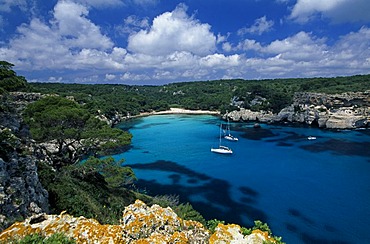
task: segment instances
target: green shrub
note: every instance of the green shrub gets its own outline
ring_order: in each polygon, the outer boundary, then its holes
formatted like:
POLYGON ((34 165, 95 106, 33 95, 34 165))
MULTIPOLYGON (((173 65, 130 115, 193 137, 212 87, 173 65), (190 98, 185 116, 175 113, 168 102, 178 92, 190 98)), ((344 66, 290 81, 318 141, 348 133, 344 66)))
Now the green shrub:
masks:
POLYGON ((48 238, 45 239, 43 243, 48 244, 56 244, 54 243, 63 244, 75 244, 76 242, 72 239, 68 238, 68 237, 61 233, 57 233, 55 234, 54 234, 48 238))
POLYGON ((206 222, 203 216, 197 211, 196 211, 190 203, 180 203, 179 200, 179 196, 177 195, 158 195, 147 201, 149 205, 150 204, 157 204, 164 208, 166 207, 170 207, 179 217, 185 220, 193 220, 201 223, 205 226, 206 222))
POLYGON ((270 236, 272 234, 271 230, 267 224, 268 223, 263 223, 263 222, 259 220, 255 220, 254 222, 254 226, 251 228, 254 230, 259 229, 259 230, 268 232, 270 236))
POLYGON ((49 237, 45 237, 39 234, 30 234, 19 240, 15 240, 13 239, 8 241, 7 243, 20 244, 74 244, 76 243, 73 239, 69 238, 65 235, 62 233, 55 233, 49 237))
POLYGON ((241 227, 241 232, 244 236, 249 235, 252 233, 252 229, 244 227, 241 227))
POLYGON ((10 129, 6 128, 2 129, 1 127, 0 130, 0 158, 4 159, 6 162, 8 159, 8 154, 16 150, 18 138, 14 135, 10 129))
POLYGON ((173 208, 178 205, 179 205, 179 196, 177 195, 157 195, 152 198, 152 204, 156 204, 161 205, 159 206, 166 208, 164 207, 169 207, 173 208))
POLYGON ((197 211, 194 209, 190 203, 182 203, 179 205, 174 207, 173 209, 179 217, 185 220, 193 220, 201 223, 205 226, 206 222, 202 215, 197 211))
POLYGON ((214 219, 212 220, 208 220, 206 223, 206 225, 207 229, 211 231, 211 233, 214 233, 216 228, 219 223, 224 224, 225 224, 225 221, 217 220, 218 219, 214 219))
POLYGON ((76 216, 84 216, 88 218, 93 218, 104 224, 118 224, 123 210, 128 205, 132 203, 136 200, 136 194, 122 187, 112 187, 106 182, 104 177, 98 171, 83 171, 81 165, 75 165, 64 167, 58 171, 54 170, 48 165, 39 161, 38 165, 40 181, 49 193, 49 202, 51 209, 54 214, 58 214, 62 211, 66 210, 68 214, 76 216))
POLYGON ((272 235, 274 240, 275 241, 267 241, 263 243, 269 244, 271 243, 278 244, 284 244, 283 240, 282 242, 282 237, 274 236, 273 236, 271 229, 269 227, 267 223, 263 223, 263 222, 259 220, 255 220, 257 221, 254 221, 254 226, 251 228, 254 230, 259 229, 259 230, 267 232, 271 237, 272 235))

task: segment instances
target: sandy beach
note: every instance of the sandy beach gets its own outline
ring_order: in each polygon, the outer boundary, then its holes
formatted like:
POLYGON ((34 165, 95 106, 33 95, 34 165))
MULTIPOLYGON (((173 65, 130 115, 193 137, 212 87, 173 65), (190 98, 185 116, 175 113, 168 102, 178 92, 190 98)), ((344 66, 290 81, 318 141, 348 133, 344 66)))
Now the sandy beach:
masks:
POLYGON ((200 110, 191 110, 179 108, 170 108, 170 110, 160 111, 147 112, 141 113, 138 115, 128 117, 128 119, 133 118, 141 117, 145 116, 156 115, 175 114, 186 114, 201 115, 205 114, 210 115, 220 115, 220 112, 218 111, 200 110))

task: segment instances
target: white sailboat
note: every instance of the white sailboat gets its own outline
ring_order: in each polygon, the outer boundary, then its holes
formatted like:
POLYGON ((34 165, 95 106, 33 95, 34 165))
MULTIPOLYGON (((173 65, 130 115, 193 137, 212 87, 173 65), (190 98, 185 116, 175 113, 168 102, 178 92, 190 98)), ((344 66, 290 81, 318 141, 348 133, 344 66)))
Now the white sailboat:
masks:
POLYGON ((212 146, 211 151, 211 152, 223 154, 232 154, 233 152, 229 147, 223 146, 221 142, 222 142, 221 136, 222 124, 220 126, 219 146, 217 148, 213 148, 212 146))
POLYGON ((230 128, 229 117, 228 120, 226 134, 225 133, 224 138, 230 141, 238 141, 238 138, 233 136, 232 134, 231 136, 230 128))

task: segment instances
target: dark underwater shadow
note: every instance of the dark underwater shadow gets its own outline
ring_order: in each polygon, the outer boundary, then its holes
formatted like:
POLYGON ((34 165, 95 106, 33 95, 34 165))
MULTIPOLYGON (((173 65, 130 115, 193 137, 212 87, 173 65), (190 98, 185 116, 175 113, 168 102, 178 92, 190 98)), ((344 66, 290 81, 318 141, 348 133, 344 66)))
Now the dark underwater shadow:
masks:
POLYGON ((251 140, 262 140, 262 139, 274 137, 280 135, 275 133, 271 131, 273 130, 262 128, 244 127, 239 127, 239 126, 234 128, 234 131, 242 132, 244 133, 240 136, 243 138, 251 140))
POLYGON ((290 215, 306 223, 306 224, 313 225, 314 225, 314 221, 309 218, 308 217, 303 215, 300 211, 292 208, 291 207, 288 211, 290 215))
POLYGON ((226 181, 210 177, 204 174, 199 173, 170 161, 159 160, 153 163, 143 164, 136 164, 126 165, 134 169, 155 170, 159 170, 167 172, 173 172, 168 177, 172 180, 171 184, 165 184, 161 183, 156 180, 147 180, 139 179, 136 183, 137 187, 145 190, 151 195, 179 195, 181 202, 190 202, 194 208, 198 211, 207 219, 218 219, 223 220, 229 223, 234 223, 246 226, 251 226, 254 220, 260 220, 264 222, 269 222, 266 214, 252 205, 256 203, 259 193, 251 188, 244 186, 239 189, 243 194, 242 202, 232 199, 231 188, 230 184, 226 181), (189 178, 186 185, 180 183, 183 177, 189 178), (246 218, 250 222, 244 222, 246 218), (200 198, 204 200, 195 200, 200 198))
MULTIPOLYGON (((303 231, 299 230, 299 228, 295 225, 291 223, 286 222, 285 225, 286 229, 291 232, 295 234, 301 239, 303 243, 310 244, 315 243, 323 244, 330 243, 349 244, 350 242, 344 240, 338 239, 333 239, 321 238, 311 233, 306 233, 303 231)), ((308 217, 302 214, 299 210, 291 208, 288 211, 289 215, 304 223, 306 225, 315 225, 315 222, 308 217)), ((323 226, 325 227, 320 230, 320 234, 322 234, 326 232, 332 233, 339 232, 337 229, 330 225, 325 225, 323 226)), ((340 233, 337 233, 337 236, 340 236, 340 233)))
POLYGON ((305 233, 300 231, 297 227, 296 225, 289 223, 285 223, 286 229, 291 232, 298 236, 298 238, 300 238, 303 243, 308 244, 338 244, 350 244, 351 242, 338 239, 332 239, 320 238, 312 234, 305 233))
POLYGON ((196 178, 199 180, 209 180, 212 178, 204 174, 196 172, 174 162, 163 160, 158 160, 152 163, 138 164, 127 164, 124 166, 128 166, 134 169, 153 170, 157 170, 161 171, 177 173, 185 175, 189 177, 196 178))
POLYGON ((300 148, 313 152, 319 152, 330 151, 336 154, 341 155, 350 155, 355 156, 370 157, 370 142, 354 142, 345 140, 331 139, 330 140, 323 142, 315 143, 310 145, 306 145, 300 146, 300 148))
POLYGON ((274 139, 270 139, 266 141, 269 142, 274 142, 281 143, 292 142, 299 142, 303 140, 307 140, 307 136, 303 134, 299 134, 295 132, 284 132, 284 134, 285 136, 280 138, 274 139))
POLYGON ((279 142, 278 141, 277 146, 284 147, 292 147, 293 145, 294 144, 283 142, 279 142))
POLYGON ((305 233, 301 233, 300 236, 302 241, 307 244, 349 244, 352 242, 345 241, 338 239, 329 239, 319 238, 316 236, 309 234, 305 233))

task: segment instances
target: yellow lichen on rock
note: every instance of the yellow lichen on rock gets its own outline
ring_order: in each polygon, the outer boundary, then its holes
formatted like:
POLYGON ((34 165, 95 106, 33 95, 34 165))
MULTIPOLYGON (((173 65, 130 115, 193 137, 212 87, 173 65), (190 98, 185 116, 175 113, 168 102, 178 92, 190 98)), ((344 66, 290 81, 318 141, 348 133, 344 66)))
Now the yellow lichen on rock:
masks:
POLYGON ((120 225, 101 225, 97 220, 80 217, 77 218, 67 214, 53 215, 49 215, 43 214, 34 216, 21 223, 16 223, 11 226, 0 234, 0 243, 22 238, 30 234, 39 234, 43 236, 48 237, 56 233, 62 233, 68 237, 73 239, 78 243, 133 243, 138 244, 155 243, 204 243, 208 242, 209 232, 202 224, 195 221, 181 220, 171 208, 163 208, 157 205, 154 205, 150 207, 141 201, 137 200, 134 204, 128 206, 124 210, 120 225))
POLYGON ((215 233, 210 236, 209 243, 212 244, 262 244, 267 240, 274 241, 272 238, 270 239, 267 232, 264 232, 259 230, 255 230, 249 235, 244 236, 241 232, 241 228, 239 225, 233 224, 229 224, 225 225, 221 223, 219 223, 215 230, 215 233))
POLYGON ((209 243, 212 244, 216 244, 231 243, 243 239, 243 235, 240 232, 240 226, 232 224, 226 225, 219 223, 216 228, 214 233, 210 238, 209 243))
POLYGON ((251 235, 243 236, 240 225, 230 224, 226 225, 219 223, 214 232, 210 238, 210 232, 201 223, 190 220, 184 220, 178 217, 176 213, 170 208, 163 208, 157 205, 149 206, 137 199, 136 202, 126 207, 124 211, 119 225, 103 225, 93 219, 89 219, 82 217, 77 218, 67 214, 53 215, 39 214, 27 219, 23 222, 15 223, 0 234, 0 243, 9 243, 10 240, 19 240, 30 234, 39 234, 43 236, 48 237, 56 233, 62 233, 66 236, 73 239, 78 243, 111 244, 129 243, 136 244, 164 244, 168 243, 179 244, 193 243, 200 244, 204 243, 219 244, 239 243, 260 244, 267 240, 274 242, 274 240, 265 232, 258 230, 254 230, 251 235))
POLYGON ((12 239, 20 239, 30 234, 39 234, 43 236, 48 237, 56 233, 62 233, 71 238, 77 241, 77 243, 125 243, 122 237, 122 227, 118 225, 102 225, 93 219, 87 219, 83 217, 76 218, 67 214, 61 215, 50 215, 42 214, 30 218, 21 223, 16 223, 4 231, 0 235, 0 242, 2 241, 6 242, 12 239))
POLYGON ((137 199, 135 203, 125 208, 122 218, 121 223, 125 230, 124 237, 130 239, 143 239, 152 243, 178 243, 183 243, 196 242, 196 241, 208 239, 209 233, 207 229, 201 224, 195 221, 188 221, 180 219, 177 215, 171 208, 163 208, 158 205, 149 206, 137 199))
POLYGON ((251 235, 247 236, 251 239, 262 239, 266 241, 269 241, 273 243, 276 243, 276 240, 272 237, 270 236, 268 232, 257 229, 255 230, 253 230, 251 235))

